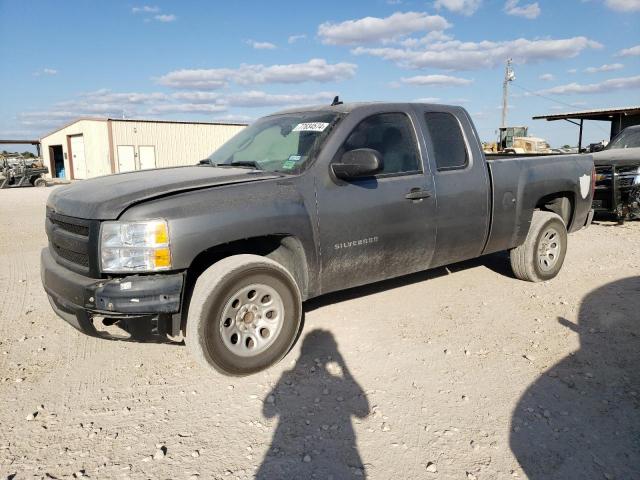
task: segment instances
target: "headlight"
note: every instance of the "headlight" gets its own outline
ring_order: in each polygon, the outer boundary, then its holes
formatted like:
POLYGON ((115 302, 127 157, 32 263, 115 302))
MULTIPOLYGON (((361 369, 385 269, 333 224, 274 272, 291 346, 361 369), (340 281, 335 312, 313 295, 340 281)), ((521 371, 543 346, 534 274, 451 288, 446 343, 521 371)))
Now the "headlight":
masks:
POLYGON ((137 222, 104 222, 101 227, 100 244, 101 268, 103 272, 116 272, 120 273, 133 272, 147 272, 171 269, 171 256, 168 226, 166 220, 152 220, 137 222))

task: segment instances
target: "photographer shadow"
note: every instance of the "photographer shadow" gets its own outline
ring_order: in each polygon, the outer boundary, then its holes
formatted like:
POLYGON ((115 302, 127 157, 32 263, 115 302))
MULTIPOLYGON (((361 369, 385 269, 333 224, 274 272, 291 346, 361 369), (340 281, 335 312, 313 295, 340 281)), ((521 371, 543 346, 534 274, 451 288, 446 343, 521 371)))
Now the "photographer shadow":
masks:
POLYGON ((534 480, 564 480, 590 478, 617 479, 640 478, 640 277, 633 277, 611 283, 588 294, 581 303, 578 326, 560 317, 559 322, 579 334, 580 348, 544 373, 523 395, 513 413, 510 440, 510 447, 528 478, 534 480))
POLYGON ((316 329, 305 336, 299 358, 293 368, 284 372, 275 386, 265 399, 263 413, 266 418, 280 417, 269 449, 255 476, 259 480, 273 479, 332 478, 336 480, 366 477, 366 471, 357 448, 356 437, 351 417, 364 418, 369 414, 369 404, 364 391, 352 376, 339 351, 333 335, 328 331, 316 329))

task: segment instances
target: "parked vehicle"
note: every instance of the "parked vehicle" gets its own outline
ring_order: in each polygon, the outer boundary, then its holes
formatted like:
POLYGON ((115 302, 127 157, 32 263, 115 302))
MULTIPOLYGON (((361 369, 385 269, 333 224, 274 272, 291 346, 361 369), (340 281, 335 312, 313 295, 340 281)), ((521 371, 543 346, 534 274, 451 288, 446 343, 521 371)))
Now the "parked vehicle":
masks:
POLYGON ((46 228, 50 246, 42 251, 42 282, 55 312, 74 327, 90 335, 101 335, 102 323, 135 324, 145 318, 156 318, 158 331, 185 336, 187 347, 200 362, 232 376, 255 373, 280 360, 291 348, 300 330, 304 300, 334 291, 350 288, 509 249, 515 277, 534 282, 552 279, 560 272, 567 248, 567 234, 587 226, 591 219, 593 163, 590 155, 486 160, 469 114, 460 107, 421 104, 365 103, 332 105, 285 111, 260 119, 213 153, 206 165, 132 172, 83 181, 54 191, 47 203, 46 228))
POLYGON ((43 187, 47 185, 44 175, 48 173, 48 168, 44 166, 40 159, 28 159, 12 157, 13 158, 0 158, 0 189, 12 187, 20 187, 29 185, 39 187, 43 187))
POLYGON ((615 215, 619 223, 623 223, 628 219, 640 219, 640 125, 628 127, 621 132, 605 147, 593 155, 596 172, 596 185, 593 206, 596 212, 602 212, 615 215))

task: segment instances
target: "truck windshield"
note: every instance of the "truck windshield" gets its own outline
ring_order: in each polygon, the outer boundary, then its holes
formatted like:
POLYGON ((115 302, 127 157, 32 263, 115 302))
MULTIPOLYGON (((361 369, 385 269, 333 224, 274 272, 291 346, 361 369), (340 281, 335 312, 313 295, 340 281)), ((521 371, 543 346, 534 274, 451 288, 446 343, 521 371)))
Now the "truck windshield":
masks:
POLYGON ((622 132, 609 143, 606 148, 607 150, 616 149, 640 148, 640 129, 629 129, 622 132))
POLYGON ((328 112, 306 112, 302 113, 286 114, 266 117, 259 120, 239 133, 208 157, 211 164, 215 166, 243 166, 273 172, 292 174, 302 172, 340 118, 339 114, 328 112))

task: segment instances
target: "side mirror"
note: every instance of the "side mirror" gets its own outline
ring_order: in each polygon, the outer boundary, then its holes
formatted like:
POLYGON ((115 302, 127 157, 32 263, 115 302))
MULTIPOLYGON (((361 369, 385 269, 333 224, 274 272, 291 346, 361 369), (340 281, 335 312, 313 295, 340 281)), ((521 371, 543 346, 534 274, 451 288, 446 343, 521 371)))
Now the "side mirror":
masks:
POLYGON ((599 143, 600 144, 595 144, 592 149, 592 152, 599 152, 603 150, 605 148, 603 144, 599 143))
POLYGON ((374 149, 362 148, 349 151, 342 155, 340 163, 335 163, 331 164, 331 168, 335 176, 341 179, 346 180, 365 177, 371 177, 383 169, 383 162, 381 153, 374 149))

